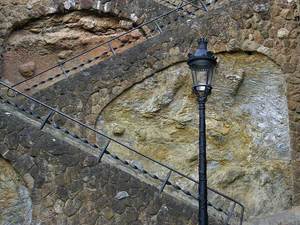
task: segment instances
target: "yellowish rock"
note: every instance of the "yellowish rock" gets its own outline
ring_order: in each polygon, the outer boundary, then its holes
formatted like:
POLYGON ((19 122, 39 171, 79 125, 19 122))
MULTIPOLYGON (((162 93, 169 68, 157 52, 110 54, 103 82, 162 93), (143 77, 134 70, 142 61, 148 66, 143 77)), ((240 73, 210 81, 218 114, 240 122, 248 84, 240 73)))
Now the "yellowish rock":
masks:
MULTIPOLYGON (((290 162, 287 105, 285 97, 285 80, 279 68, 264 56, 258 54, 250 55, 237 53, 235 54, 218 54, 219 62, 214 82, 214 88, 207 104, 207 144, 209 185, 228 194, 244 203, 247 207, 249 215, 258 215, 289 206, 291 194, 290 162)), ((125 132, 120 139, 127 143, 142 153, 167 164, 193 177, 197 177, 198 143, 198 108, 196 98, 191 90, 192 83, 190 72, 186 64, 178 64, 158 73, 141 83, 135 85, 107 106, 101 114, 101 128, 107 133, 115 133, 113 124, 118 123, 127 128, 125 132)), ((153 171, 162 176, 166 176, 166 171, 162 170, 155 165, 131 154, 124 153, 124 149, 115 145, 110 149, 130 160, 141 161, 145 169, 153 171)), ((185 181, 177 180, 179 184, 192 188, 185 181)))

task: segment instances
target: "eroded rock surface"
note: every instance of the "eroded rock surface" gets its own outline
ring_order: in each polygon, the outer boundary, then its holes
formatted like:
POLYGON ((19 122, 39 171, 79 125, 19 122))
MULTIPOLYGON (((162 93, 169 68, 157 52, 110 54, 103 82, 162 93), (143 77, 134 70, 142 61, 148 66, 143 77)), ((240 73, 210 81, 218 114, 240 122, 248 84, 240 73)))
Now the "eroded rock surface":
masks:
POLYGON ((30 194, 28 190, 24 185, 19 175, 15 171, 9 162, 0 157, 0 224, 3 225, 10 224, 14 224, 31 225, 32 219, 32 204, 30 194))
MULTIPOLYGON (((106 61, 86 71, 94 75, 89 77, 78 75, 69 80, 72 85, 64 81, 34 96, 52 105, 58 105, 62 110, 87 123, 115 136, 127 144, 133 146, 152 157, 168 163, 195 177, 197 157, 197 105, 190 89, 191 83, 184 60, 200 35, 208 35, 210 42, 210 48, 217 53, 220 59, 216 86, 208 104, 208 114, 209 164, 211 185, 235 197, 246 204, 250 216, 279 211, 292 205, 292 197, 296 197, 297 189, 293 187, 294 179, 291 175, 299 173, 291 167, 291 161, 295 164, 290 138, 295 136, 292 130, 298 126, 293 120, 288 122, 288 114, 296 115, 298 80, 296 73, 298 64, 291 63, 296 60, 298 45, 296 40, 298 36, 296 22, 285 19, 280 10, 282 7, 290 11, 294 3, 263 2, 253 1, 241 4, 236 2, 226 6, 227 11, 219 9, 197 20, 190 20, 190 27, 179 25, 172 30, 144 42, 111 61, 106 61), (290 36, 284 39, 287 46, 277 36, 277 31, 287 24, 287 28, 290 32, 290 36)), ((102 144, 103 139, 96 139, 95 134, 88 132, 58 118, 54 118, 60 124, 90 140, 102 144)), ((131 155, 114 146, 110 146, 111 150, 116 149, 130 159, 131 155)), ((150 164, 144 162, 145 169, 156 170, 150 164)), ((168 171, 155 171, 164 175, 168 171)), ((140 159, 133 159, 139 163, 140 159)))
MULTIPOLYGON (((250 55, 243 53, 236 54, 218 54, 219 65, 216 75, 215 88, 207 106, 207 122, 209 185, 218 190, 222 190, 246 204, 249 214, 256 215, 291 206, 292 182, 289 176, 291 171, 288 127, 286 95, 286 85, 280 68, 265 57, 256 54, 250 55)), ((100 116, 98 128, 138 149, 144 154, 151 156, 160 161, 165 162, 193 177, 197 177, 198 108, 191 87, 190 73, 185 63, 180 63, 152 76, 128 90, 106 107, 100 116), (115 133, 116 127, 123 127, 122 133, 115 133)), ((143 160, 142 164, 161 175, 167 171, 155 171, 155 165, 143 160)), ((111 146, 111 150, 123 156, 126 149, 116 146, 111 146)), ((141 158, 134 158, 127 152, 126 157, 137 160, 141 158)), ((184 180, 177 180, 178 183, 185 184, 184 180)))
MULTIPOLYGON (((89 124, 116 136, 128 144, 137 147, 143 152, 170 164, 195 177, 197 157, 197 105, 190 89, 191 83, 186 66, 183 62, 199 36, 207 36, 210 41, 210 49, 219 54, 220 64, 216 86, 208 104, 208 142, 210 181, 211 185, 246 203, 248 215, 253 216, 281 210, 292 206, 291 197, 296 205, 300 200, 299 186, 300 182, 299 150, 300 122, 299 89, 299 24, 298 20, 299 6, 296 1, 269 0, 253 0, 249 1, 218 1, 220 8, 209 13, 198 21, 190 20, 190 27, 178 27, 168 34, 164 33, 158 38, 139 46, 111 62, 106 61, 73 77, 35 95, 36 97, 89 124)), ((72 124, 62 123, 67 127, 96 142, 95 135, 81 130, 72 124)), ((13 14, 9 18, 13 21, 9 28, 23 26, 24 20, 13 14)), ((75 1, 67 1, 62 4, 63 8, 78 9, 75 1)), ((141 163, 141 159, 132 158, 136 164, 155 171, 151 165, 141 163)), ((142 13, 137 13, 124 17, 136 22, 142 13)), ((64 209, 58 201, 54 208, 59 212, 65 210, 72 214, 68 208, 64 209)), ((114 146, 110 148, 129 158, 133 157, 114 146)), ((85 23, 80 29, 94 30, 93 24, 85 23)), ((67 51, 58 53, 59 58, 69 57, 67 51)), ((111 210, 105 210, 106 218, 111 218, 111 210)), ((112 10, 111 5, 107 4, 102 10, 112 10)), ((81 203, 69 201, 68 206, 73 204, 77 207, 81 203)), ((61 118, 54 118, 57 122, 61 122, 61 118)), ((39 3, 30 8, 36 9, 39 3)), ((168 171, 156 171, 163 174, 168 171)), ((91 4, 87 1, 84 6, 91 4)))
MULTIPOLYGON (((53 15, 30 23, 21 30, 17 30, 11 34, 6 43, 6 50, 4 54, 4 71, 3 78, 12 83, 16 83, 41 72, 42 71, 77 54, 102 43, 133 28, 133 21, 110 16, 101 16, 85 12, 74 12, 66 15, 53 15), (30 58, 31 62, 27 62, 30 58), (31 65, 34 64, 34 69, 31 65)), ((81 63, 86 63, 86 67, 96 64, 106 59, 114 54, 110 50, 110 46, 106 44, 63 65, 65 71, 81 63), (101 57, 97 60, 87 64, 87 60, 97 56, 101 57)), ((143 40, 143 36, 141 32, 135 31, 111 43, 111 47, 117 52, 121 52, 129 48, 143 40)), ((45 80, 49 77, 54 77, 57 73, 61 73, 62 68, 58 67, 53 69, 30 82, 26 83, 27 87, 41 80, 45 80)), ((72 74, 68 71, 61 79, 72 74)))
MULTIPOLYGON (((0 19, 3 22, 0 28, 0 42, 1 64, 0 68, 1 72, 1 76, 6 82, 15 83, 24 79, 19 74, 18 67, 30 60, 35 61, 38 73, 54 65, 61 61, 93 47, 123 33, 140 24, 144 21, 148 19, 161 14, 167 10, 167 8, 152 1, 148 2, 137 0, 132 1, 118 0, 101 1, 95 0, 84 0, 80 1, 66 0, 45 1, 41 0, 35 1, 29 1, 17 0, 12 2, 6 0, 1 2, 0 19), (147 7, 147 11, 143 10, 147 7)), ((133 46, 133 44, 142 38, 142 33, 149 33, 141 29, 112 42, 111 46, 105 45, 90 52, 63 65, 66 72, 62 73, 62 68, 58 66, 32 81, 26 84, 25 88, 46 80, 51 77, 58 81, 70 75, 71 68, 83 63, 88 67, 95 64, 113 55, 111 48, 116 52, 121 52, 133 46), (86 62, 90 59, 96 59, 91 62, 86 62), (59 73, 64 76, 56 76, 59 73)), ((55 82, 49 82, 41 88, 45 88, 55 82)), ((79 71, 84 68, 80 65, 79 71)), ((20 90, 25 87, 19 86, 20 90)))

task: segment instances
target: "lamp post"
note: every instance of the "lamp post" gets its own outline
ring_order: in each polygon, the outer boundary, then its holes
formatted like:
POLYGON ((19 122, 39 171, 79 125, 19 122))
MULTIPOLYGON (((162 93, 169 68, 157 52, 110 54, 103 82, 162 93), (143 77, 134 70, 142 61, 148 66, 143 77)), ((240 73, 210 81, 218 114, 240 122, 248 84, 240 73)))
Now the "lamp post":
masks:
POLYGON ((192 73, 193 85, 193 92, 197 95, 199 106, 199 160, 198 164, 199 182, 198 188, 199 202, 199 212, 198 217, 199 225, 208 225, 207 197, 207 171, 206 148, 206 134, 205 111, 205 105, 208 95, 210 95, 212 88, 212 79, 215 67, 217 63, 216 58, 212 53, 207 51, 207 41, 204 37, 199 40, 199 44, 198 48, 194 54, 189 54, 188 63, 192 73))

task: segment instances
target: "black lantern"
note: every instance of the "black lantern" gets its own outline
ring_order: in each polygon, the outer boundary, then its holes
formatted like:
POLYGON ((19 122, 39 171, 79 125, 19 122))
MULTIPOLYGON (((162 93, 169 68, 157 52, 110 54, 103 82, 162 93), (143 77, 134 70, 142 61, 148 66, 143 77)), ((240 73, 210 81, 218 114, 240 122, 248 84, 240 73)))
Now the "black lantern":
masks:
POLYGON ((212 80, 214 72, 215 67, 217 62, 216 58, 212 53, 207 51, 207 45, 208 41, 204 38, 199 39, 199 44, 198 48, 194 54, 189 54, 188 65, 189 65, 192 72, 193 84, 193 88, 196 93, 200 96, 202 96, 206 97, 211 93, 212 85, 212 80))
POLYGON ((211 92, 212 88, 212 80, 215 67, 217 62, 216 58, 212 53, 207 51, 207 39, 201 38, 199 42, 199 46, 195 53, 189 55, 188 64, 190 68, 192 73, 193 83, 193 89, 196 94, 198 98, 199 110, 199 160, 198 164, 199 182, 198 188, 199 214, 198 219, 199 225, 208 225, 208 213, 207 208, 208 204, 207 199, 207 170, 206 147, 206 132, 205 109, 205 104, 208 96, 211 92))

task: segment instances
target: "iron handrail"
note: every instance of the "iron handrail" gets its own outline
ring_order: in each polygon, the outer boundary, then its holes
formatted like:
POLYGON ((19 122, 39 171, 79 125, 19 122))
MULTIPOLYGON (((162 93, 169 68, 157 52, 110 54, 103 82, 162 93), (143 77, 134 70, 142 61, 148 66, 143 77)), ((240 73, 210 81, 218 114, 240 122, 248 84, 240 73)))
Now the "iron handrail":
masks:
MULTIPOLYGON (((14 88, 15 87, 26 82, 47 72, 57 67, 59 67, 70 61, 79 57, 87 53, 104 45, 109 44, 113 41, 117 39, 143 27, 169 15, 188 5, 192 5, 198 9, 202 9, 198 5, 186 0, 182 0, 180 4, 175 9, 168 11, 168 12, 154 18, 149 21, 142 24, 134 28, 111 39, 82 52, 68 59, 53 66, 48 68, 32 77, 24 80, 11 86, 8 85, 0 80, 0 85, 1 85, 28 99, 45 107, 51 111, 50 115, 56 113, 78 124, 83 127, 92 131, 121 146, 163 167, 197 184, 198 184, 198 181, 176 170, 171 167, 151 158, 124 144, 115 139, 112 138, 79 121, 64 113, 32 97, 21 92, 14 88)), ((241 207, 241 211, 240 224, 242 224, 243 220, 244 212, 245 208, 244 205, 232 198, 224 194, 223 194, 216 190, 208 187, 208 189, 216 194, 221 196, 226 199, 233 202, 241 207)), ((201 1, 200 2, 204 10, 207 11, 206 5, 201 1)), ((226 220, 229 221, 230 217, 226 220)), ((47 120, 43 121, 46 122, 47 120)))
MULTIPOLYGON (((49 71, 67 63, 75 59, 92 51, 100 47, 110 43, 113 41, 118 39, 132 32, 137 30, 162 18, 166 17, 171 14, 186 6, 191 5, 197 8, 197 9, 201 9, 199 6, 191 2, 186 0, 182 0, 181 3, 186 3, 184 4, 180 4, 180 7, 176 7, 176 8, 169 11, 152 19, 133 28, 128 31, 121 34, 97 45, 80 53, 75 55, 70 58, 56 64, 44 70, 33 76, 22 81, 15 83, 17 84, 12 85, 12 87, 16 87, 28 81, 40 76, 49 71)), ((204 10, 207 11, 207 9, 205 5, 201 0, 201 4, 204 10)))
MULTIPOLYGON (((62 112, 57 109, 50 106, 24 93, 18 90, 2 81, 0 81, 0 85, 24 97, 29 100, 38 104, 46 108, 51 112, 56 113, 67 119, 68 119, 78 124, 84 128, 85 128, 92 131, 101 136, 127 149, 132 152, 136 153, 136 154, 153 162, 189 180, 197 184, 199 184, 199 182, 189 176, 182 173, 182 172, 178 171, 171 167, 151 158, 148 156, 141 153, 129 146, 111 137, 80 121, 62 112)), ((216 194, 221 196, 226 199, 235 203, 241 207, 241 212, 240 225, 242 225, 244 214, 245 208, 243 204, 236 200, 212 188, 207 187, 209 188, 208 189, 216 194)))

